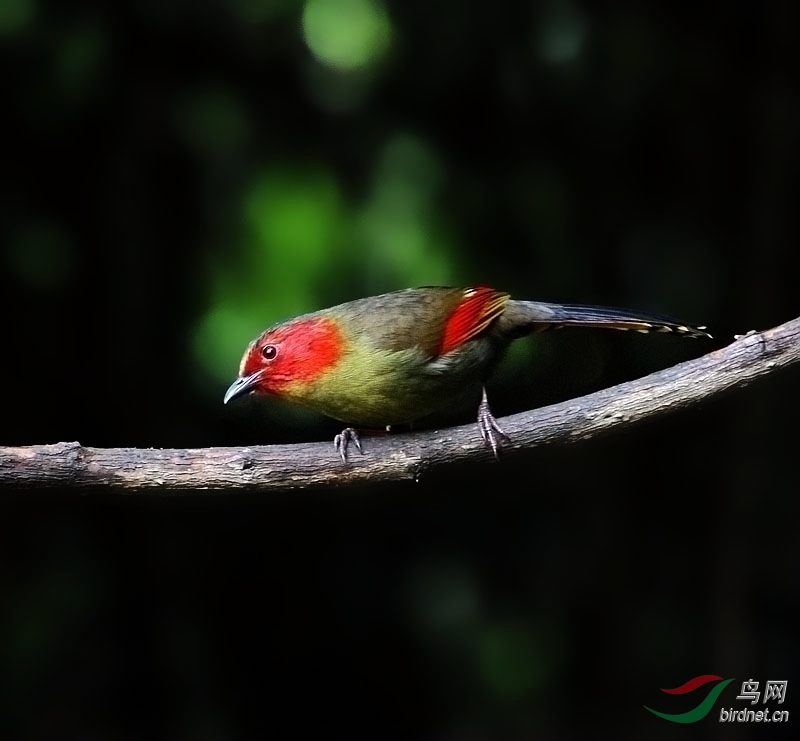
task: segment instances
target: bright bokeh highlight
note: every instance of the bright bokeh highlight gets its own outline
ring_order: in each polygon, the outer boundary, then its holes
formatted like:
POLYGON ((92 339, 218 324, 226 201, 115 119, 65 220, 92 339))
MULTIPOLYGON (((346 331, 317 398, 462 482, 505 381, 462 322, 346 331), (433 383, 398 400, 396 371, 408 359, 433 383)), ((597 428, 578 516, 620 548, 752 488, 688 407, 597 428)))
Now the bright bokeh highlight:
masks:
POLYGON ((342 71, 352 71, 371 66, 383 56, 389 47, 391 36, 391 24, 383 5, 377 0, 306 0, 302 18, 303 34, 307 45, 315 57, 324 65, 342 71))

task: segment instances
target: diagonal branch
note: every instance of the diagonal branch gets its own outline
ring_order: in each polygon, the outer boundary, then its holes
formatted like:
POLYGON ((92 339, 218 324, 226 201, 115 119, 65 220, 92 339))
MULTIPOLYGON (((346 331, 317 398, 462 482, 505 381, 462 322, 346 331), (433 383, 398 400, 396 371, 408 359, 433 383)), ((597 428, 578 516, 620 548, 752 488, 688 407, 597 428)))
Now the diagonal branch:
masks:
MULTIPOLYGON (((180 449, 86 448, 75 442, 23 447, 0 447, 0 488, 15 489, 60 487, 78 492, 101 490, 131 493, 177 494, 202 491, 237 491, 266 492, 395 480, 417 480, 424 472, 469 459, 484 457, 489 464, 493 456, 483 445, 473 423, 461 427, 366 439, 364 456, 353 453, 349 464, 343 465, 329 442, 236 448, 180 449)), ((800 361, 800 318, 761 333, 751 332, 722 349, 641 378, 579 398, 504 418, 500 424, 513 441, 503 448, 506 454, 546 444, 564 443, 584 439, 696 404, 714 395, 737 388, 800 361)))

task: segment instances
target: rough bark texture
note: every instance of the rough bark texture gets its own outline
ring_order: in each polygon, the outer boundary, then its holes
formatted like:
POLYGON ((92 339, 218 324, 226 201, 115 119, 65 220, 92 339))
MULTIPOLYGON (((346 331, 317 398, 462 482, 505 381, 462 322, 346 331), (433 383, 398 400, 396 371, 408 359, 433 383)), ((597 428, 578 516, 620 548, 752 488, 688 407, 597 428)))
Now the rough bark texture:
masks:
MULTIPOLYGON (((348 464, 344 466, 330 443, 206 449, 114 449, 86 448, 75 442, 23 447, 0 447, 0 490, 58 488, 68 493, 104 490, 118 493, 176 495, 206 491, 240 491, 267 492, 396 480, 415 480, 430 470, 469 459, 483 458, 493 466, 493 456, 483 445, 473 424, 460 427, 364 439, 364 456, 352 450, 348 464)), ((513 442, 503 447, 504 456, 540 445, 577 441, 696 404, 711 396, 739 387, 800 361, 800 318, 764 332, 747 334, 726 347, 699 358, 593 394, 498 420, 513 442)))

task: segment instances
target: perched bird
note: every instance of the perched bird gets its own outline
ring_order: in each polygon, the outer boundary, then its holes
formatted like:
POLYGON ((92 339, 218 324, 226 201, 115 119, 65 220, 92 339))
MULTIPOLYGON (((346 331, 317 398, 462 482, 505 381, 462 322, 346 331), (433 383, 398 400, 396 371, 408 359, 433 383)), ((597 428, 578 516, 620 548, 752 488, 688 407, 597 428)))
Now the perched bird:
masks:
MULTIPOLYGON (((508 439, 491 413, 484 385, 511 341, 537 331, 567 326, 608 328, 644 332, 669 332, 691 336, 710 336, 702 326, 693 326, 646 314, 603 307, 557 304, 511 299, 508 294, 483 286, 467 288, 421 287, 360 299, 272 325, 250 343, 240 363, 239 376, 226 391, 224 403, 249 392, 274 395, 310 408, 353 426, 379 427, 408 423, 452 405, 458 397, 483 390, 478 410, 478 429, 485 443, 497 455, 501 443, 508 439)), ((357 430, 350 426, 335 437, 335 446, 345 463, 350 442, 361 450, 357 430)))

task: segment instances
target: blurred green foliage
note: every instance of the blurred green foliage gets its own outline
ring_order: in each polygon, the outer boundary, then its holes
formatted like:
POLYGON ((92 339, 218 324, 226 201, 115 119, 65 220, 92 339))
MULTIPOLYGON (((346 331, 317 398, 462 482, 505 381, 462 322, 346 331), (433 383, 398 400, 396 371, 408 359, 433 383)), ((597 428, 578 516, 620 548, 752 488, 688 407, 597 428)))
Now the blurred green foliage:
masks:
POLYGON ((35 20, 37 8, 37 4, 36 0, 8 0, 0 5, 0 37, 7 37, 24 32, 35 20))
POLYGON ((320 62, 338 70, 352 70, 372 66, 385 54, 391 40, 391 25, 381 0, 305 0, 302 19, 304 38, 310 50, 320 62))
POLYGON ((321 167, 273 166, 256 176, 243 193, 242 221, 232 255, 223 249, 213 250, 208 279, 212 288, 212 305, 195 332, 195 351, 198 362, 221 381, 231 376, 231 358, 239 356, 250 339, 272 322, 322 307, 316 299, 320 286, 361 273, 366 291, 384 286, 402 286, 456 282, 457 260, 446 236, 447 228, 434 209, 442 171, 432 152, 413 136, 398 134, 388 140, 376 160, 369 190, 360 203, 349 202, 331 173, 321 167))

